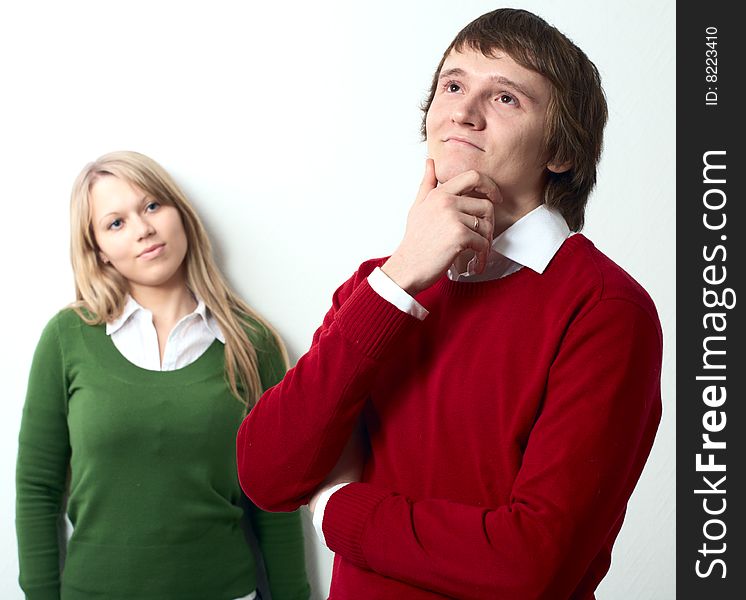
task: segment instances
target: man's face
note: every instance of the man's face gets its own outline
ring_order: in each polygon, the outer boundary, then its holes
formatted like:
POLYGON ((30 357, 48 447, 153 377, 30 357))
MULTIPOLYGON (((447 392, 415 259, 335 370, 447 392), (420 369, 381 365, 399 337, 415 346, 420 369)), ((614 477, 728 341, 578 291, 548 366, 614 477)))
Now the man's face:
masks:
POLYGON ((532 207, 541 203, 547 167, 542 151, 546 112, 550 96, 550 84, 544 76, 518 65, 508 54, 496 53, 497 58, 486 57, 481 52, 466 49, 462 52, 452 51, 446 58, 440 73, 438 87, 426 118, 428 153, 434 160, 438 181, 443 183, 462 172, 473 169, 491 177, 500 187, 504 199, 519 207, 532 207))

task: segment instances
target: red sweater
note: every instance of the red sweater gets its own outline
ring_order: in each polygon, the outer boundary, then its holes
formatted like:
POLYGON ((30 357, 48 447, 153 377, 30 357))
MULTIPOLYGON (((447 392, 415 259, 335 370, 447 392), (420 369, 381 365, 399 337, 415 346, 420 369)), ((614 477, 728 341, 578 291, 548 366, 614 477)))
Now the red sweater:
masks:
POLYGON ((444 278, 416 297, 431 313, 421 322, 384 301, 367 285, 366 276, 384 260, 367 261, 334 295, 333 304, 308 351, 278 385, 268 390, 245 420, 238 434, 238 475, 247 494, 261 509, 290 511, 307 502, 334 465, 362 412, 371 449, 361 482, 348 485, 330 498, 322 525, 328 545, 336 554, 330 597, 334 599, 409 599, 449 597, 512 600, 590 599, 609 566, 612 545, 621 526, 628 501, 651 448, 660 417, 661 330, 654 305, 643 289, 581 234, 567 239, 542 275, 525 268, 504 278, 480 283, 456 283, 444 278))

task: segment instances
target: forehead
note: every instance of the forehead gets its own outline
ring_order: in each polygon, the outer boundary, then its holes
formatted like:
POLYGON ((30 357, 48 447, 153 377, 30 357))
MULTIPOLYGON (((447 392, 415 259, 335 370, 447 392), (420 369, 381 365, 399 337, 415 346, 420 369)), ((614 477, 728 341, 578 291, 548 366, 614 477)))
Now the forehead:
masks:
POLYGON ((89 195, 91 212, 95 214, 105 210, 114 210, 118 208, 124 208, 130 204, 139 203, 147 195, 140 188, 126 180, 111 174, 102 174, 97 177, 90 187, 90 191, 89 195))
POLYGON ((482 52, 466 47, 459 51, 451 50, 444 60, 440 73, 441 77, 450 73, 456 72, 464 77, 489 83, 513 84, 517 88, 539 104, 546 104, 551 90, 551 85, 548 79, 536 71, 527 68, 519 64, 508 54, 496 49, 493 56, 485 56, 482 52))
POLYGON ((142 197, 143 191, 137 186, 126 179, 113 174, 103 173, 97 176, 90 186, 90 195, 92 199, 101 200, 101 201, 123 199, 130 199, 133 195, 142 197))

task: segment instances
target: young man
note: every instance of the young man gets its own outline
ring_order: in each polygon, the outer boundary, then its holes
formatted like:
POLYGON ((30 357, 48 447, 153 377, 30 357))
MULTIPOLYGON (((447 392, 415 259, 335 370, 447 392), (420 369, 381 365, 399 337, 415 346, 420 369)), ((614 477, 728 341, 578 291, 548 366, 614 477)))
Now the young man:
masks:
POLYGON ((400 246, 389 258, 368 261, 335 293, 332 305, 309 350, 279 384, 266 393, 244 422, 238 436, 238 470, 245 491, 262 509, 291 510, 309 502, 323 540, 336 553, 330 598, 409 598, 590 599, 609 566, 611 549, 621 526, 627 502, 648 456, 660 417, 661 330, 653 303, 643 289, 581 234, 585 203, 595 180, 607 109, 596 67, 565 36, 531 13, 503 8, 480 17, 461 31, 446 51, 434 77, 423 123, 430 158, 400 246))

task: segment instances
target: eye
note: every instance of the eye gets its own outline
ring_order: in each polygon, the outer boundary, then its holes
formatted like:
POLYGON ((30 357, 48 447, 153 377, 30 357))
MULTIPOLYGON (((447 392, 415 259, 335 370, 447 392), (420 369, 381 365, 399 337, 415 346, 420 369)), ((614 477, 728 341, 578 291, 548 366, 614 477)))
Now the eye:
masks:
POLYGON ((462 89, 460 84, 454 81, 450 81, 445 84, 444 88, 447 93, 459 93, 462 89))
POLYGON ((161 204, 155 201, 154 201, 147 204, 146 209, 147 212, 153 212, 159 208, 161 204))
POLYGON ((511 95, 506 93, 502 93, 497 96, 497 102, 501 104, 518 106, 518 102, 516 98, 511 95))
POLYGON ((108 225, 107 229, 112 230, 117 230, 121 228, 123 224, 123 223, 122 219, 115 219, 108 225))

